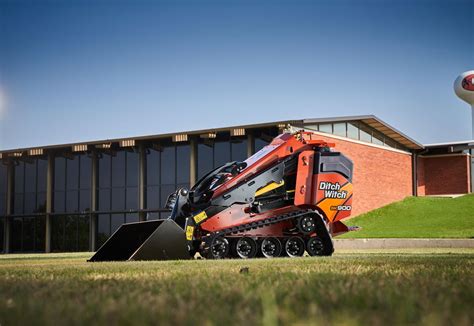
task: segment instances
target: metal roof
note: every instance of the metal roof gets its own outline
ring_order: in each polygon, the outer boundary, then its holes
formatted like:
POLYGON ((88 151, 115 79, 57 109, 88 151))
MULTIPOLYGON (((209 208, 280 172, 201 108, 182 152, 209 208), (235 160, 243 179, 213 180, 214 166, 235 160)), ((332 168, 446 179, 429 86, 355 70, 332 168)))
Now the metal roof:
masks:
POLYGON ((377 117, 373 115, 364 115, 360 116, 350 116, 319 119, 308 119, 304 120, 304 123, 322 123, 326 122, 349 121, 361 121, 388 137, 403 145, 407 148, 415 150, 422 149, 424 148, 424 146, 388 124, 377 117))
POLYGON ((224 132, 239 128, 252 129, 275 127, 283 125, 306 125, 312 123, 324 123, 344 121, 361 121, 390 138, 410 149, 423 149, 422 145, 410 138, 373 115, 365 115, 363 116, 354 116, 336 117, 312 119, 287 120, 245 125, 231 126, 219 128, 213 128, 189 131, 183 131, 171 133, 159 134, 143 136, 135 136, 112 139, 105 139, 93 141, 88 141, 72 143, 24 148, 0 150, 0 153, 10 153, 23 152, 41 148, 45 150, 50 149, 57 149, 71 147, 77 145, 97 145, 107 143, 114 143, 132 139, 138 141, 155 140, 171 138, 174 136, 183 134, 190 135, 198 135, 213 132, 224 132))
POLYGON ((424 146, 425 148, 442 147, 453 145, 463 145, 470 146, 474 145, 474 139, 470 140, 469 140, 450 142, 437 143, 429 144, 425 144, 424 146))

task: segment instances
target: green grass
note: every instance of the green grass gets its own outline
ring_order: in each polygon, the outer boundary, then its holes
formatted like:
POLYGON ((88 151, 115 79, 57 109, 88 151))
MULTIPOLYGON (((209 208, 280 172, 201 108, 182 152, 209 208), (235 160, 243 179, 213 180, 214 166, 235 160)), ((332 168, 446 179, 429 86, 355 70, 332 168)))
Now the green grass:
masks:
POLYGON ((359 216, 345 222, 347 225, 354 225, 362 227, 362 231, 350 232, 339 238, 474 238, 474 194, 455 198, 413 197, 406 198, 402 201, 394 203, 359 216))
POLYGON ((253 325, 300 324, 386 325, 399 324, 450 325, 472 325, 474 321, 474 250, 437 249, 433 250, 403 250, 352 252, 347 250, 325 258, 231 260, 217 261, 196 260, 191 261, 96 263, 84 262, 91 254, 21 255, 0 255, 0 325, 42 324, 67 325, 94 324, 212 325, 238 324, 253 325), (248 267, 248 273, 240 273, 241 267, 248 267))

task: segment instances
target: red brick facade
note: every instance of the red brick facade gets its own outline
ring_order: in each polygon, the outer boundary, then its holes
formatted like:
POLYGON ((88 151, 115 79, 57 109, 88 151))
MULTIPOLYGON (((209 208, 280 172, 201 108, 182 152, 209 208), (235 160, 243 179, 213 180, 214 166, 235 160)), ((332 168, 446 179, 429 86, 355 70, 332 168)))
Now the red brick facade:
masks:
POLYGON ((404 153, 379 146, 370 145, 332 137, 320 134, 322 139, 336 144, 336 150, 342 152, 352 160, 354 164, 354 173, 353 180, 354 188, 352 217, 386 205, 412 195, 412 157, 410 153, 404 153))
POLYGON ((462 194, 470 192, 470 156, 463 154, 455 154, 453 155, 427 156, 418 158, 418 165, 417 169, 418 173, 418 195, 462 194))

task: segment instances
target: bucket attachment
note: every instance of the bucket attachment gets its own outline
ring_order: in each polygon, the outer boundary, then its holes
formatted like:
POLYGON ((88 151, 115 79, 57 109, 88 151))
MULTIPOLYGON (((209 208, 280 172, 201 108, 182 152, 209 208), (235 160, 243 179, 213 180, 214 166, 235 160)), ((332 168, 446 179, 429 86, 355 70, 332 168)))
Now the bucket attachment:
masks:
POLYGON ((123 224, 99 249, 89 261, 116 261, 139 260, 160 260, 187 259, 191 258, 188 250, 184 230, 172 220, 169 219, 165 220, 157 220, 142 222, 123 224))

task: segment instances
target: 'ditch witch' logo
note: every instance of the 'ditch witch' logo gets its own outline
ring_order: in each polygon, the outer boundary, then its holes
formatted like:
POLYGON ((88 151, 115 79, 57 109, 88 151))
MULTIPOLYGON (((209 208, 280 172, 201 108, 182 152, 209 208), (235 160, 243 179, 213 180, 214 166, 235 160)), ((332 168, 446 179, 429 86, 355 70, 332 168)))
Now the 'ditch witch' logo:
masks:
POLYGON ((326 198, 346 199, 348 194, 348 192, 344 190, 341 190, 342 186, 338 183, 324 182, 320 182, 319 187, 320 190, 324 190, 325 195, 323 196, 326 198))
POLYGON ((466 76, 462 81, 462 87, 466 90, 470 91, 474 91, 474 74, 473 74, 466 76))

